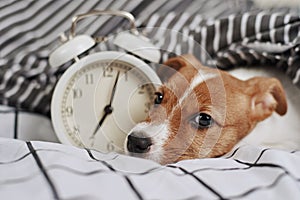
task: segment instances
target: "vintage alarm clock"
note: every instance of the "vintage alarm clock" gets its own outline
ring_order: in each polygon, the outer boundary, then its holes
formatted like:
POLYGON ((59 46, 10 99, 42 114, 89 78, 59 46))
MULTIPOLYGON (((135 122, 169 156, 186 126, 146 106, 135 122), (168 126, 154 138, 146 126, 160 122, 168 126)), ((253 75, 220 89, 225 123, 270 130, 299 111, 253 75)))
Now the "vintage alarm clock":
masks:
POLYGON ((91 11, 74 17, 68 39, 49 56, 49 62, 52 67, 59 67, 71 60, 75 61, 64 73, 59 80, 54 91, 51 103, 51 117, 53 126, 58 139, 63 143, 91 149, 95 149, 104 152, 115 151, 122 152, 126 135, 134 125, 145 118, 150 107, 153 103, 154 94, 157 87, 161 82, 159 78, 153 70, 144 60, 151 62, 159 63, 160 53, 158 49, 139 33, 135 25, 134 17, 130 13, 122 11, 91 11), (80 55, 94 47, 96 43, 103 41, 103 37, 93 38, 88 35, 76 35, 75 30, 77 22, 84 18, 98 15, 114 15, 124 17, 130 21, 131 28, 130 31, 118 33, 114 38, 114 44, 123 49, 131 54, 115 51, 104 51, 93 53, 79 59, 80 55))

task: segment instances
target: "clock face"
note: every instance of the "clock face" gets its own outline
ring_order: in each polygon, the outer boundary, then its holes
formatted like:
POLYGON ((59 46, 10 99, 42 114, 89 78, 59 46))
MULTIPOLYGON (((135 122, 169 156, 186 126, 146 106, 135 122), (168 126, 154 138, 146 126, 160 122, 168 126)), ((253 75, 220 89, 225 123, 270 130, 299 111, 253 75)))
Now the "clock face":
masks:
POLYGON ((52 119, 55 130, 60 140, 64 143, 69 143, 76 146, 94 149, 104 152, 114 151, 123 152, 124 141, 128 133, 135 124, 145 119, 152 104, 156 87, 145 72, 139 67, 134 66, 130 63, 120 60, 103 59, 92 62, 71 73, 64 77, 62 83, 59 82, 52 100, 52 119))

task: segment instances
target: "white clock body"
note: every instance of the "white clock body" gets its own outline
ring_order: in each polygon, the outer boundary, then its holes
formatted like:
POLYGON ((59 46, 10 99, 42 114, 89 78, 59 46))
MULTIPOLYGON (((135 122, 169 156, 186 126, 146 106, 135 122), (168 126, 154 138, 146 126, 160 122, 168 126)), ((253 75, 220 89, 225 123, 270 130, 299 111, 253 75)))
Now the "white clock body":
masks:
POLYGON ((131 128, 137 123, 144 120, 150 107, 153 103, 154 93, 157 87, 161 82, 155 72, 143 61, 131 55, 114 51, 105 51, 92 54, 85 57, 74 63, 62 76, 57 84, 53 94, 51 106, 51 116, 54 129, 60 141, 65 144, 69 144, 86 148, 95 149, 104 152, 114 151, 123 152, 124 141, 131 128), (112 94, 114 97, 111 103, 112 112, 106 116, 104 122, 98 127, 99 122, 103 116, 105 107, 110 103, 112 94), (112 93, 115 85, 114 96, 112 93))

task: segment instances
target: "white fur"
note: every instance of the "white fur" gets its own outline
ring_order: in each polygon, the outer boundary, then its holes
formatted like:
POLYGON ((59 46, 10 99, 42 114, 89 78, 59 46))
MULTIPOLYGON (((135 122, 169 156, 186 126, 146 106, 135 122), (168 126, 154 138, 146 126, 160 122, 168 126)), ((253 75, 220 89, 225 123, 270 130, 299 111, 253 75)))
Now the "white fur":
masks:
POLYGON ((179 104, 182 104, 183 100, 192 93, 195 88, 195 87, 204 82, 210 79, 214 78, 218 76, 218 74, 212 73, 206 73, 205 71, 201 70, 199 70, 198 74, 194 77, 190 85, 190 86, 185 92, 179 100, 179 104))
MULTIPOLYGON (((147 154, 142 156, 145 158, 150 159, 155 161, 160 162, 161 155, 164 153, 162 146, 168 138, 169 131, 169 127, 167 121, 163 122, 165 123, 157 124, 149 123, 145 122, 139 123, 129 132, 143 132, 146 136, 147 137, 151 137, 153 144, 152 146, 151 144, 150 150, 147 154)), ((124 149, 126 154, 130 154, 127 149, 127 137, 124 144, 125 145, 124 149)))

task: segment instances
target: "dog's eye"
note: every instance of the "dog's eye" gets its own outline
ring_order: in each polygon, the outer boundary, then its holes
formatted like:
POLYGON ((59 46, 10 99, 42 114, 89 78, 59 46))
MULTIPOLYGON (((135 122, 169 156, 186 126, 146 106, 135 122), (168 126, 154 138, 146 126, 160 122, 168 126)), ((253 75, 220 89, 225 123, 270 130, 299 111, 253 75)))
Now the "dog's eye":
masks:
POLYGON ((161 104, 163 99, 163 94, 159 92, 155 92, 156 98, 155 96, 154 103, 155 104, 161 104))
POLYGON ((191 123, 195 128, 199 129, 210 128, 212 126, 213 122, 213 120, 211 116, 205 113, 200 113, 196 115, 191 119, 191 123))

